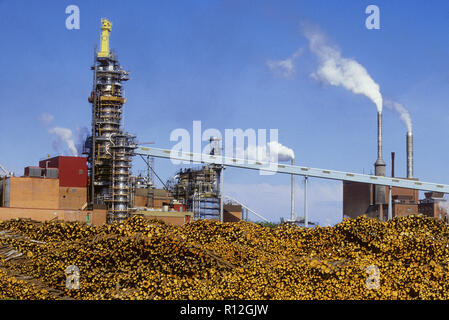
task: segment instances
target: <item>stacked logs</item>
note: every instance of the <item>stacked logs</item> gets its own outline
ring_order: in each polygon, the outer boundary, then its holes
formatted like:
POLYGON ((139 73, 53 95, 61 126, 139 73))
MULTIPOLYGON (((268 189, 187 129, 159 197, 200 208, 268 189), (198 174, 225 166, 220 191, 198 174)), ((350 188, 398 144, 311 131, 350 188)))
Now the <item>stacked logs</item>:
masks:
POLYGON ((76 299, 449 299, 449 228, 442 221, 418 215, 398 218, 383 222, 363 217, 344 221, 333 227, 320 227, 309 229, 284 224, 271 228, 248 222, 225 223, 209 220, 196 221, 178 227, 136 216, 123 223, 94 227, 79 223, 55 221, 43 223, 24 220, 12 220, 0 223, 0 246, 22 254, 16 259, 9 259, 0 253, 0 298, 27 299, 51 299, 59 297, 47 293, 56 290, 76 299), (47 284, 48 290, 33 287, 33 283, 18 280, 17 274, 47 284), (73 278, 78 277, 78 287, 71 286, 73 278), (80 273, 69 273, 75 268, 80 273))

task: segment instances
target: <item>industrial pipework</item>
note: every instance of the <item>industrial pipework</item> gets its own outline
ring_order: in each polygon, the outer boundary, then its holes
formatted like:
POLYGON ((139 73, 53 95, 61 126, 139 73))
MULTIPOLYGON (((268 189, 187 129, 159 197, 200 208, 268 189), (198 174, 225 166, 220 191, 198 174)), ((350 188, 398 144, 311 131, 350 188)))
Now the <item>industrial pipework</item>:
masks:
POLYGON ((130 171, 132 158, 134 149, 137 147, 135 141, 135 136, 120 133, 112 136, 110 149, 112 150, 112 179, 111 196, 109 200, 108 199, 109 205, 108 217, 112 222, 115 220, 122 221, 128 218, 131 199, 130 188, 130 171))

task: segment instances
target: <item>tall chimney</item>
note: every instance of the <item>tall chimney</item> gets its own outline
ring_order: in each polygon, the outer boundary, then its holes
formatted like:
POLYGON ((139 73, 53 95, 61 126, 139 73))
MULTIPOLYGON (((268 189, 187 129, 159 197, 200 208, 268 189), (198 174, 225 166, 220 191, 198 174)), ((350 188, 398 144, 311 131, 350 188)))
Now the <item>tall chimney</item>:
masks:
POLYGON ((382 154, 382 113, 380 112, 378 112, 377 117, 377 135, 378 133, 377 142, 377 151, 378 157, 377 161, 382 160, 383 163, 382 154))
POLYGON ((409 179, 413 178, 413 136, 411 131, 409 131, 406 136, 406 143, 407 163, 407 178, 409 179))
POLYGON ((391 177, 395 177, 395 152, 391 152, 391 177))
MULTIPOLYGON (((382 113, 378 111, 377 118, 377 126, 378 134, 377 145, 377 149, 378 157, 375 163, 375 176, 386 176, 386 165, 382 157, 382 113)), ((385 187, 380 185, 375 185, 375 204, 383 204, 386 202, 385 191, 385 187)))

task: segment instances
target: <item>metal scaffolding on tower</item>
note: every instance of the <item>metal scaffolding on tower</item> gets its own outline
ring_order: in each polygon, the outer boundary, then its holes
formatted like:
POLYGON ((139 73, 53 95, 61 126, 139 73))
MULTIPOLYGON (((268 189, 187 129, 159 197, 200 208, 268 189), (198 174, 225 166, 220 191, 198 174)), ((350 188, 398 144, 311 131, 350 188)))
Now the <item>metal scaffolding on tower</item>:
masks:
POLYGON ((122 119, 122 109, 126 100, 123 96, 122 82, 128 80, 128 72, 122 69, 115 54, 109 47, 109 38, 112 27, 112 23, 106 19, 102 19, 101 47, 99 52, 94 52, 94 64, 91 68, 94 72, 93 89, 88 101, 92 104, 92 135, 86 140, 84 153, 88 155, 89 170, 90 176, 89 201, 92 208, 98 205, 105 205, 108 211, 107 216, 108 223, 115 221, 122 221, 128 217, 130 204, 130 171, 133 152, 136 147, 135 136, 123 132, 121 127, 122 119))

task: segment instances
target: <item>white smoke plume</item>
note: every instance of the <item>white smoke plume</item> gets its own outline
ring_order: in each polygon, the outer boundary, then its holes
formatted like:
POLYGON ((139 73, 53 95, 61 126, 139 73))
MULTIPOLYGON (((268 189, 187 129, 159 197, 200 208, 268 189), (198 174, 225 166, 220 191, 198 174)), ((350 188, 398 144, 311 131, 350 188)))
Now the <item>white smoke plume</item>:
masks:
POLYGON ((303 48, 299 48, 293 55, 288 58, 284 60, 274 61, 276 60, 271 60, 267 61, 267 64, 270 69, 274 72, 279 74, 283 77, 287 78, 295 74, 295 71, 294 60, 302 54, 303 50, 303 48))
POLYGON ((55 135, 57 139, 53 141, 53 145, 54 149, 58 152, 67 148, 68 151, 74 156, 78 156, 78 152, 74 141, 72 132, 70 129, 59 127, 55 127, 53 128, 48 130, 49 133, 55 135), (65 148, 64 149, 63 144, 65 144, 65 148))
MULTIPOLYGON (((75 143, 74 133, 70 129, 57 126, 47 130, 49 134, 55 135, 55 139, 52 142, 52 146, 55 151, 59 153, 65 152, 75 156, 82 154, 82 149, 84 141, 89 134, 89 131, 87 127, 77 127, 76 131, 77 133, 77 142, 75 143)), ((54 122, 54 116, 48 113, 44 113, 39 116, 38 120, 42 125, 47 128, 54 122)))
POLYGON ((260 146, 256 145, 249 145, 244 152, 246 159, 251 160, 265 162, 285 162, 295 158, 294 151, 291 149, 281 144, 276 141, 272 141, 264 145, 260 146))
POLYGON ((393 101, 387 100, 385 100, 384 105, 389 108, 399 113, 400 118, 404 123, 406 125, 408 133, 412 133, 412 123, 410 115, 407 109, 401 104, 393 101))
POLYGON ((81 155, 83 152, 83 147, 86 139, 90 134, 88 127, 84 126, 80 127, 77 127, 76 131, 77 135, 76 142, 76 147, 78 155, 81 155))
POLYGON ((309 40, 309 49, 319 58, 320 64, 318 70, 311 76, 320 81, 336 86, 341 86, 351 91, 356 94, 361 94, 366 96, 376 105, 378 112, 382 112, 382 97, 379 86, 371 77, 363 66, 353 59, 342 57, 340 49, 334 46, 330 46, 327 42, 324 35, 319 31, 309 26, 303 27, 305 37, 309 40))
POLYGON ((289 161, 295 158, 294 151, 291 149, 281 144, 276 141, 272 141, 267 144, 269 154, 277 154, 278 160, 282 162, 289 161))

